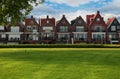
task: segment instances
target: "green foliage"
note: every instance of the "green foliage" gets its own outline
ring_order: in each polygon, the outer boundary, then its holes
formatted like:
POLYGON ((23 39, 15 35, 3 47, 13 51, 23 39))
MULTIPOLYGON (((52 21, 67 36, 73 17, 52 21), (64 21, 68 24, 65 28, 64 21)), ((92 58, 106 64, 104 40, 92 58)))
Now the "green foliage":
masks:
POLYGON ((120 79, 120 62, 119 64, 120 58, 120 49, 117 49, 117 50, 113 48, 111 49, 91 49, 86 49, 88 48, 80 49, 68 48, 64 49, 48 48, 49 49, 37 48, 18 48, 3 48, 5 49, 0 49, 0 78, 3 79, 120 79))
POLYGON ((97 44, 21 44, 17 45, 11 44, 12 45, 7 44, 9 45, 5 44, 1 44, 0 47, 1 48, 120 48, 120 45, 111 45, 97 44))
POLYGON ((10 21, 14 23, 13 24, 18 21, 19 21, 25 17, 27 15, 28 15, 33 8, 33 4, 37 5, 45 1, 43 0, 0 0, 0 24, 4 24, 2 25, 6 24, 8 20, 12 20, 10 21))

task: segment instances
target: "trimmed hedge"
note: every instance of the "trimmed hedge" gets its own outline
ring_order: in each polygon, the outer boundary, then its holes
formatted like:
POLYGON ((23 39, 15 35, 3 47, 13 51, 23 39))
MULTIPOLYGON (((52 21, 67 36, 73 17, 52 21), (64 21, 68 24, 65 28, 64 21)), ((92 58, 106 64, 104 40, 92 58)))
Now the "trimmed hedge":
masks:
POLYGON ((120 48, 120 45, 113 45, 99 44, 18 44, 20 45, 10 44, 11 45, 7 44, 2 44, 1 43, 0 48, 120 48))

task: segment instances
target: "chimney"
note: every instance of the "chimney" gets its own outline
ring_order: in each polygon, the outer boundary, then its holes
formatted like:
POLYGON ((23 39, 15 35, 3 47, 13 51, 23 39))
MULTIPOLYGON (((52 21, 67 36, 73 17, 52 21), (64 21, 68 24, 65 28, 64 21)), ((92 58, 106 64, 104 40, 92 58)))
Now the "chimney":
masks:
POLYGON ((47 15, 47 20, 49 17, 49 15, 47 15))
POLYGON ((101 13, 99 12, 101 11, 97 11, 97 14, 101 13))
POLYGON ((31 19, 33 19, 33 16, 31 16, 31 19))
POLYGON ((62 16, 65 17, 65 15, 62 16))

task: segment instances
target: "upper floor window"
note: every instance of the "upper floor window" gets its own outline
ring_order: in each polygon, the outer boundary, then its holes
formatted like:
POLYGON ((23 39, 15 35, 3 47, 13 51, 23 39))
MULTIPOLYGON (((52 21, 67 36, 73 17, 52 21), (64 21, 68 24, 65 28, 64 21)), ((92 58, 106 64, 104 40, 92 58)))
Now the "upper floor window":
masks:
POLYGON ((0 26, 0 30, 4 30, 4 26, 0 26))
POLYGON ((49 20, 45 21, 48 23, 49 23, 49 20))
POLYGON ((32 30, 32 27, 31 26, 27 26, 27 30, 32 30))
POLYGON ((76 32, 84 32, 84 26, 76 26, 76 32))
POLYGON ((16 27, 11 27, 11 32, 19 32, 19 26, 14 26, 16 27))
POLYGON ((53 29, 54 28, 49 26, 49 27, 44 26, 43 29, 45 32, 51 32, 53 29))
POLYGON ((120 26, 117 26, 117 29, 120 29, 120 26))
POLYGON ((37 26, 33 26, 33 30, 37 30, 37 26))
POLYGON ((68 27, 66 26, 60 26, 60 32, 68 32, 68 27))
POLYGON ((116 31, 116 26, 111 26, 111 31, 116 31))
POLYGON ((105 31, 105 28, 102 26, 96 26, 91 29, 96 32, 101 32, 105 31))
POLYGON ((99 22, 100 20, 100 18, 95 19, 99 22))

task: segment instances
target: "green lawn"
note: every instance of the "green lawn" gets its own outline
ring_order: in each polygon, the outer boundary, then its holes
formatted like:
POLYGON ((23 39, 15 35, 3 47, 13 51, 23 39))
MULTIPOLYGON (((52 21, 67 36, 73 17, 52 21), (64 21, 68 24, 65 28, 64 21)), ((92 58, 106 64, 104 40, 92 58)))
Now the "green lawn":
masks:
POLYGON ((11 48, 7 49, 3 48, 4 49, 0 49, 0 79, 120 79, 120 49, 110 48, 111 49, 107 48, 105 49, 103 48, 80 48, 56 48, 58 49, 52 48, 51 49, 45 48, 22 48, 11 48))

